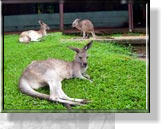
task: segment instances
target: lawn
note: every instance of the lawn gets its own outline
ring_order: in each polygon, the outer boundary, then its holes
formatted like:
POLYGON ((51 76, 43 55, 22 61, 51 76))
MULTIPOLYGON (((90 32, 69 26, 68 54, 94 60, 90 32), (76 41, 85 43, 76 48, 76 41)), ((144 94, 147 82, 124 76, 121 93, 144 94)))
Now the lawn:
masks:
MULTIPOLYGON (((134 56, 129 56, 133 54, 131 54, 131 47, 127 47, 119 45, 115 43, 110 43, 98 42, 94 42, 92 46, 88 52, 89 56, 88 61, 89 68, 88 68, 87 72, 93 80, 93 84, 86 80, 76 79, 65 80, 62 82, 64 91, 67 95, 71 97, 87 99, 92 100, 92 102, 84 106, 75 106, 71 109, 94 109, 92 110, 79 110, 81 111, 88 112, 100 110, 106 112, 113 112, 144 111, 146 108, 146 62, 138 59, 134 56)), ((69 35, 63 35, 57 32, 58 33, 51 33, 40 42, 32 43, 28 44, 22 44, 18 42, 18 35, 5 35, 4 38, 4 110, 7 111, 18 109, 27 110, 32 109, 30 110, 37 109, 48 110, 57 112, 65 112, 66 108, 61 104, 40 99, 31 97, 21 93, 18 88, 18 84, 19 78, 21 74, 28 64, 29 64, 34 60, 44 60, 50 58, 56 58, 68 61, 72 61, 75 53, 66 47, 69 46, 82 47, 88 42, 84 41, 76 41, 64 40, 74 37, 69 35)), ((49 89, 46 87, 38 90, 38 91, 49 94, 49 89)))

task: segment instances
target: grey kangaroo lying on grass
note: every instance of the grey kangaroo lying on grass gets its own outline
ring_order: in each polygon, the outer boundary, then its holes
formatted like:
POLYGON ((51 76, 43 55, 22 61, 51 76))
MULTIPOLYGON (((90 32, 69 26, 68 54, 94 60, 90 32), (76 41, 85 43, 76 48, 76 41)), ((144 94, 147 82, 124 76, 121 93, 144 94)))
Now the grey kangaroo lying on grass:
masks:
POLYGON ((87 50, 91 47, 92 43, 92 41, 85 46, 81 49, 72 47, 68 47, 71 49, 76 52, 75 58, 72 62, 68 62, 63 60, 55 59, 50 59, 39 61, 33 61, 24 71, 21 77, 20 78, 19 84, 19 88, 21 92, 27 94, 27 95, 43 99, 46 99, 50 101, 64 103, 62 104, 73 105, 83 105, 89 102, 88 100, 84 99, 71 98, 66 95, 63 90, 62 87, 61 81, 65 80, 63 79, 68 79, 76 77, 76 78, 85 79, 91 81, 89 76, 85 73, 88 67, 87 62, 87 50), (50 95, 44 94, 36 91, 35 89, 37 89, 48 85, 50 90, 50 95))
POLYGON ((19 38, 19 42, 28 43, 31 41, 40 41, 40 37, 41 39, 42 37, 47 35, 47 30, 51 29, 49 27, 49 26, 40 20, 38 21, 40 25, 40 30, 37 31, 33 30, 25 31, 21 33, 19 38))
POLYGON ((72 27, 74 27, 81 31, 83 34, 83 38, 88 38, 88 34, 91 33, 94 39, 95 37, 96 39, 96 35, 95 35, 93 23, 89 20, 87 19, 82 20, 78 19, 75 19, 72 24, 72 27))

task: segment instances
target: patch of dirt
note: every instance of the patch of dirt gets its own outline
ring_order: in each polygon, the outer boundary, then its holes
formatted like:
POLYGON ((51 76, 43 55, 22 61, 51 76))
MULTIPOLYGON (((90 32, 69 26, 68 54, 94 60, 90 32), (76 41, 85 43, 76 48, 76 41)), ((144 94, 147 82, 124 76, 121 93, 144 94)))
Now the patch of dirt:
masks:
POLYGON ((142 35, 138 36, 125 36, 115 37, 112 38, 116 39, 127 40, 131 39, 129 40, 138 39, 136 40, 145 39, 146 41, 146 36, 145 35, 142 35))

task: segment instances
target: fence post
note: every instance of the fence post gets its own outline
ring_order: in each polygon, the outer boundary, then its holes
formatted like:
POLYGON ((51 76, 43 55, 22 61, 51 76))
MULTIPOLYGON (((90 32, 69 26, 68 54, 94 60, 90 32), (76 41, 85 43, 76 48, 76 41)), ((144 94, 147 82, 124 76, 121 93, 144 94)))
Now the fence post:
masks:
POLYGON ((60 25, 60 29, 63 33, 64 29, 64 1, 63 0, 59 0, 59 11, 60 25))
POLYGON ((132 0, 130 0, 128 4, 128 11, 129 25, 129 32, 132 32, 134 28, 133 17, 133 5, 132 0))

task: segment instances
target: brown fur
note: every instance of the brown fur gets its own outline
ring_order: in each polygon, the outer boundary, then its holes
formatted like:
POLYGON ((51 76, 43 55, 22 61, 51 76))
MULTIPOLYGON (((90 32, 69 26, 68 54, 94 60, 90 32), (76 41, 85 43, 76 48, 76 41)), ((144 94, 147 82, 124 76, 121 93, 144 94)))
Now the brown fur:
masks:
POLYGON ((93 24, 90 20, 86 19, 83 20, 77 19, 76 18, 72 24, 72 26, 76 28, 82 32, 83 34, 83 38, 87 38, 87 36, 90 32, 95 39, 96 37, 94 29, 94 25, 93 24))

